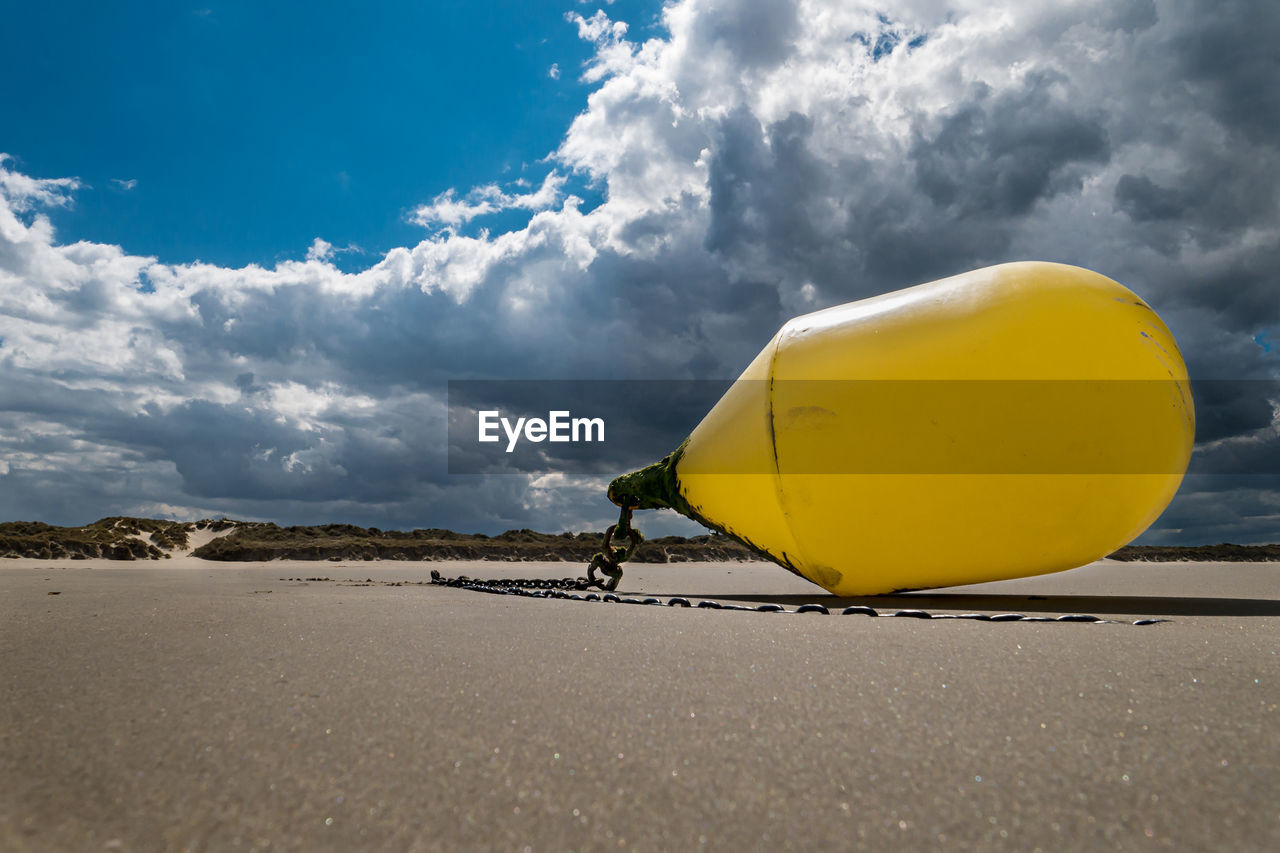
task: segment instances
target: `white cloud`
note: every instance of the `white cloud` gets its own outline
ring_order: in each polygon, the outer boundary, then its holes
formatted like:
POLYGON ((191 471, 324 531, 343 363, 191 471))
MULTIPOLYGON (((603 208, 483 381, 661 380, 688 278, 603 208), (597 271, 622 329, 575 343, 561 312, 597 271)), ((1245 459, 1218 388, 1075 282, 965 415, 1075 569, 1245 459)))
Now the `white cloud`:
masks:
POLYGON ((549 209, 561 199, 565 177, 553 170, 546 176, 538 189, 530 193, 506 193, 494 183, 474 188, 463 197, 458 197, 455 190, 451 188, 438 196, 428 205, 423 205, 414 210, 410 217, 415 223, 429 227, 440 224, 453 229, 478 217, 513 209, 536 211, 549 209))
POLYGON ((334 248, 332 244, 322 239, 317 237, 309 248, 306 254, 306 260, 311 261, 327 261, 334 255, 334 248))
POLYGON ((553 63, 548 70, 548 75, 551 79, 560 80, 560 69, 558 63, 553 63))
POLYGON ((111 182, 123 191, 129 191, 135 188, 138 183, 136 179, 123 179, 113 178, 111 182))
POLYGON ((596 82, 611 74, 623 73, 631 67, 634 59, 634 46, 625 39, 629 26, 623 21, 612 21, 604 11, 598 9, 589 19, 572 12, 565 14, 566 20, 577 25, 579 37, 595 44, 596 54, 587 67, 582 79, 586 82, 596 82))
POLYGON ((11 217, 13 212, 25 212, 36 204, 48 206, 65 206, 71 203, 71 193, 83 185, 77 178, 36 179, 8 169, 5 164, 13 159, 10 155, 0 152, 0 193, 7 208, 6 214, 11 217))
POLYGON ((617 21, 611 21, 606 13, 599 9, 588 19, 577 13, 565 13, 565 19, 577 25, 579 38, 593 42, 612 44, 623 40, 629 27, 625 22, 617 21))
POLYGON ((343 254, 363 254, 363 250, 355 244, 340 248, 321 238, 316 237, 306 252, 305 260, 310 261, 317 261, 327 263, 331 262, 335 256, 343 254))

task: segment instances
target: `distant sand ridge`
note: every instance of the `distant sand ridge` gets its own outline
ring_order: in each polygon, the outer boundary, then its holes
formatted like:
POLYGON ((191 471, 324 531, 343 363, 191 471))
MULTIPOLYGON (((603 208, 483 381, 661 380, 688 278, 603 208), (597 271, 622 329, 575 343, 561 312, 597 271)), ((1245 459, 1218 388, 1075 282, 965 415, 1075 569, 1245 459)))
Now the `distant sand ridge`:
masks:
POLYGON ((126 517, 108 517, 81 527, 61 527, 39 522, 20 521, 0 523, 0 556, 9 558, 68 559, 156 560, 187 556, 217 538, 233 533, 243 523, 224 519, 208 519, 192 522, 126 517))
MULTIPOLYGON (((585 562, 602 547, 603 534, 596 532, 548 534, 522 528, 496 535, 466 534, 435 528, 399 531, 342 524, 281 527, 272 523, 239 521, 223 518, 187 522, 127 517, 109 517, 82 527, 60 527, 38 522, 0 522, 0 558, 154 560, 189 557, 215 561, 328 560, 427 560, 554 561, 585 562)), ((640 563, 760 560, 755 552, 724 534, 690 537, 667 536, 646 541, 632 559, 640 563)), ((1125 546, 1110 556, 1122 561, 1207 561, 1240 562, 1280 561, 1280 545, 1223 544, 1188 547, 1160 546, 1125 546)))
MULTIPOLYGON (((212 561, 332 560, 467 560, 587 562, 603 545, 602 532, 547 534, 526 529, 512 530, 493 536, 461 533, 435 528, 396 531, 342 524, 282 527, 270 523, 212 519, 190 522, 112 517, 81 527, 57 527, 39 522, 12 522, 0 524, 0 556, 10 558, 65 559, 157 560, 189 556, 212 561)), ((661 537, 646 541, 632 559, 637 563, 757 560, 754 552, 727 536, 710 534, 696 537, 661 537)))

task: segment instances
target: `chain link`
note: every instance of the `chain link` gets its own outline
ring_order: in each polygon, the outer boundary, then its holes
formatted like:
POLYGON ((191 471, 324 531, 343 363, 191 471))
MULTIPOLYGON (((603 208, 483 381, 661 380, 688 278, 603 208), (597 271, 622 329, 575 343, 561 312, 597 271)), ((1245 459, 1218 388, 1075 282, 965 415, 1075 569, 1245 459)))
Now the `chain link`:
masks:
POLYGON ((570 577, 546 579, 477 579, 466 576, 446 577, 434 569, 431 574, 431 584, 491 594, 580 601, 783 614, 855 615, 944 620, 953 619, 1000 622, 1049 622, 1147 625, 1170 621, 1159 618, 1145 618, 1129 622, 1125 620, 1109 620, 1086 614, 1068 614, 1060 616, 1029 616, 1018 613, 988 614, 976 613, 954 614, 938 614, 916 609, 906 609, 882 612, 866 605, 850 605, 836 612, 819 603, 806 603, 792 610, 775 603, 762 604, 754 607, 725 603, 714 600, 700 600, 695 603, 684 597, 671 597, 665 600, 654 597, 625 597, 612 592, 616 585, 601 595, 596 593, 576 594, 603 584, 584 577, 570 577))
MULTIPOLYGON (((477 579, 466 576, 446 577, 436 570, 431 571, 431 584, 491 594, 582 601, 769 613, 830 615, 832 611, 821 603, 805 603, 792 611, 774 602, 752 607, 706 599, 693 603, 685 597, 671 597, 664 601, 655 597, 622 597, 615 592, 623 575, 621 564, 632 557, 643 541, 643 536, 631 526, 634 504, 627 499, 620 512, 619 521, 605 530, 601 551, 593 555, 588 565, 586 577, 515 579, 477 579), (614 537, 625 537, 626 545, 613 547, 614 537), (585 595, 576 594, 596 587, 604 591, 603 595, 590 592, 585 595), (597 578, 596 570, 602 571, 608 579, 597 578)), ((935 614, 914 608, 882 613, 866 605, 851 605, 840 610, 840 615, 889 616, 919 619, 957 619, 999 622, 1063 622, 1146 625, 1169 621, 1158 618, 1139 619, 1131 623, 1121 620, 1107 620, 1084 614, 1069 614, 1056 617, 1023 615, 1019 613, 989 614, 976 613, 956 614, 935 614)))
POLYGON ((588 577, 582 580, 590 586, 598 587, 609 592, 615 591, 623 575, 621 564, 630 559, 643 541, 643 536, 630 525, 634 506, 629 504, 621 507, 619 521, 606 529, 601 551, 594 554, 588 565, 588 577), (611 544, 615 535, 627 537, 627 544, 621 547, 615 548, 611 544), (596 576, 597 569, 604 572, 608 579, 602 580, 596 576))

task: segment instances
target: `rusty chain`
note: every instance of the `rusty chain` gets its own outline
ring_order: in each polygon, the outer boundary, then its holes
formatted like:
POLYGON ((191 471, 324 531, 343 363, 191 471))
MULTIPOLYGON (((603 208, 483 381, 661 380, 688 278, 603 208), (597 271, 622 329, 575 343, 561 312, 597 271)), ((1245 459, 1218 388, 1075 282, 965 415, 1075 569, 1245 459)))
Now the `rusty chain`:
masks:
POLYGON ((765 613, 796 614, 887 616, 921 619, 956 619, 998 622, 1060 622, 1147 625, 1170 621, 1158 618, 1139 619, 1132 622, 1121 620, 1109 620, 1086 614, 1068 614, 1060 616, 1029 616, 1018 613, 988 614, 976 613, 954 614, 938 614, 916 609, 904 609, 893 612, 881 612, 866 605, 851 605, 835 611, 819 603, 806 603, 792 610, 775 603, 767 603, 753 607, 710 600, 693 601, 679 596, 666 598, 621 596, 611 591, 600 594, 586 591, 603 583, 583 577, 570 577, 547 579, 476 579, 464 575, 450 578, 433 569, 430 576, 432 584, 491 594, 604 603, 612 603, 765 613))
MULTIPOLYGON (((615 592, 623 575, 621 564, 630 559, 643 541, 642 535, 630 525, 634 506, 629 501, 621 507, 619 521, 605 530, 601 551, 593 555, 587 567, 587 576, 544 579, 475 579, 464 575, 452 578, 446 577, 436 570, 431 571, 431 584, 491 594, 581 601, 768 613, 829 615, 833 612, 821 603, 805 603, 792 611, 774 602, 751 607, 702 599, 695 603, 684 597, 671 597, 664 601, 656 597, 637 598, 620 596, 615 592), (626 537, 626 545, 613 547, 614 537, 626 537), (603 595, 591 592, 579 594, 593 588, 604 590, 603 595), (603 572, 607 578, 597 578, 596 570, 603 572)), ((998 622, 1063 622, 1146 625, 1169 621, 1158 618, 1139 619, 1131 623, 1121 620, 1108 620, 1085 614, 1068 614, 1056 617, 1026 615, 1018 613, 988 614, 976 613, 954 614, 936 614, 916 609, 904 609, 884 614, 866 605, 850 605, 839 611, 841 615, 890 616, 920 619, 959 619, 998 622)))

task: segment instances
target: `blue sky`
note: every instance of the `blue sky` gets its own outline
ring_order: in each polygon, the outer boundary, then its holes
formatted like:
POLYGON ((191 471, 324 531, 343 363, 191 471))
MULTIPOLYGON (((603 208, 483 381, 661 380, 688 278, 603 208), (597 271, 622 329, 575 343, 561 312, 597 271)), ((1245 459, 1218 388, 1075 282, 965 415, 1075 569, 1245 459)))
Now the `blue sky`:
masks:
MULTIPOLYGON (((80 524, 106 515, 208 516, 484 531, 601 529, 613 516, 602 478, 558 470, 488 477, 449 475, 445 387, 454 379, 731 379, 789 317, 1004 261, 1036 259, 1085 265, 1130 286, 1170 325, 1194 377, 1231 380, 1198 399, 1198 467, 1145 542, 1280 541, 1280 300, 1280 7, 1243 0, 991 0, 682 0, 643 2, 92 4, 6 4, 0 38, 0 517, 80 524)), ((696 530, 657 513, 644 521, 648 533, 696 530)))
MULTIPOLYGON (((86 185, 71 208, 57 213, 56 224, 79 238, 111 243, 172 263, 200 259, 227 267, 302 258, 316 236, 340 247, 358 246, 364 254, 335 258, 349 268, 367 265, 393 247, 421 240, 422 228, 407 221, 407 212, 447 189, 491 182, 540 181, 551 168, 542 160, 556 148, 573 116, 584 110, 590 87, 578 78, 593 50, 564 15, 580 9, 569 0, 467 2, 289 3, 231 2, 200 4, 161 2, 105 4, 53 0, 7 5, 0 34, 0 72, 7 81, 2 145, 25 173, 78 176, 86 185)), ((660 4, 617 2, 610 11, 625 14, 638 32, 655 23, 660 4)))

